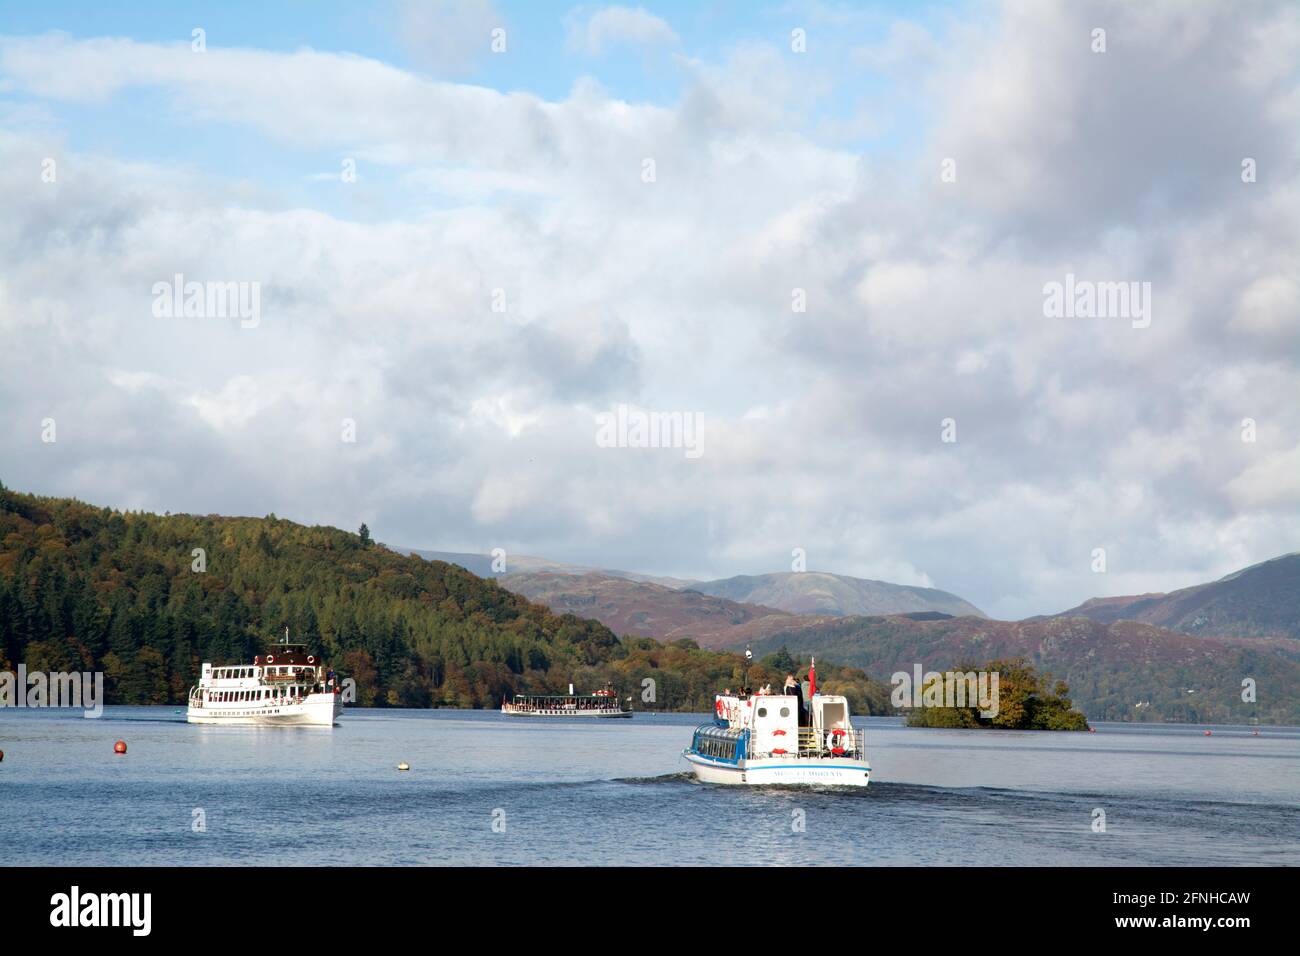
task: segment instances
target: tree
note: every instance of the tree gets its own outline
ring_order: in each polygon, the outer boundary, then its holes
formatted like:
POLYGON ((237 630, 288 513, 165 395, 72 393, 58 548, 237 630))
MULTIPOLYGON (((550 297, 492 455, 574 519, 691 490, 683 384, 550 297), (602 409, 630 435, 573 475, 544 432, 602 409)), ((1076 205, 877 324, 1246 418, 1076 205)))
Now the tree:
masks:
POLYGON ((358 533, 362 547, 365 548, 369 548, 372 542, 370 532, 367 525, 363 522, 360 526, 358 533))

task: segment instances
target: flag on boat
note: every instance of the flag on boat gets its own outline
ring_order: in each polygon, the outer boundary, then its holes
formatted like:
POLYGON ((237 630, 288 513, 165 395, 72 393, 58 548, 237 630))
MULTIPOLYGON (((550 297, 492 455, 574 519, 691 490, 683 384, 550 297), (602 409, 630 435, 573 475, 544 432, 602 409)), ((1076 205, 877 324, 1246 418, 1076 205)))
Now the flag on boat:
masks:
POLYGON ((814 656, 810 661, 809 678, 809 692, 811 696, 816 694, 815 658, 814 656))

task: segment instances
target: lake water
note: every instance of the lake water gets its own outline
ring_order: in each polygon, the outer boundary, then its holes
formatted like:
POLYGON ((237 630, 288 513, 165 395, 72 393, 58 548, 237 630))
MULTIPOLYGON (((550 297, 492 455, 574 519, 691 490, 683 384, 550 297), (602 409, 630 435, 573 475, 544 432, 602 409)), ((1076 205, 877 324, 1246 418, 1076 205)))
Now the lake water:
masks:
POLYGON ((679 756, 700 716, 639 714, 632 721, 527 720, 487 712, 349 710, 335 729, 190 726, 173 707, 109 707, 98 721, 70 711, 0 709, 0 857, 5 865, 414 864, 937 864, 1144 865, 1300 864, 1300 728, 1215 727, 1208 738, 1201 727, 1098 724, 1096 733, 1033 733, 907 729, 895 718, 863 718, 874 776, 869 789, 852 791, 718 787, 695 784, 679 756), (1105 812, 1106 833, 1093 832, 1096 809, 1105 812), (130 745, 125 757, 112 752, 119 737, 130 745))

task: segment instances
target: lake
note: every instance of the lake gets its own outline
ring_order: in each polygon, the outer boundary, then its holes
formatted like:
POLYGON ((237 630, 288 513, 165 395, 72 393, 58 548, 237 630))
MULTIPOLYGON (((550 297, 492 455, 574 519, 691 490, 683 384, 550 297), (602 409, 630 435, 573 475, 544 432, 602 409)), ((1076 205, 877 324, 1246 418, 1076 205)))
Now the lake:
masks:
POLYGON ((638 715, 628 722, 508 718, 494 712, 349 710, 335 729, 190 726, 174 707, 108 707, 100 720, 84 719, 78 711, 0 709, 0 847, 5 865, 463 864, 660 865, 667 864, 1300 865, 1300 728, 1213 727, 1100 723, 1095 734, 908 729, 896 718, 861 718, 874 775, 869 789, 854 791, 710 787, 694 783, 679 755, 702 715, 638 715), (1097 810, 1105 813, 1105 832, 1094 832, 1097 810), (129 743, 125 757, 112 753, 118 738, 129 743))

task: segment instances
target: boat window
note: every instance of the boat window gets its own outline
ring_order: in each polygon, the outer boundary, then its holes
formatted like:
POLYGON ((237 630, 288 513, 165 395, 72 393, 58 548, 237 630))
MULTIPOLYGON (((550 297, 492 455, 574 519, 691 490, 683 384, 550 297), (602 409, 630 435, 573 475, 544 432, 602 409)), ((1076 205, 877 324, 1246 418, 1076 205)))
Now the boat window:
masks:
POLYGON ((757 711, 757 717, 766 717, 768 713, 767 708, 763 707, 759 707, 757 711))
POLYGON ((782 707, 780 710, 780 716, 784 718, 790 716, 790 711, 789 707, 782 707))

